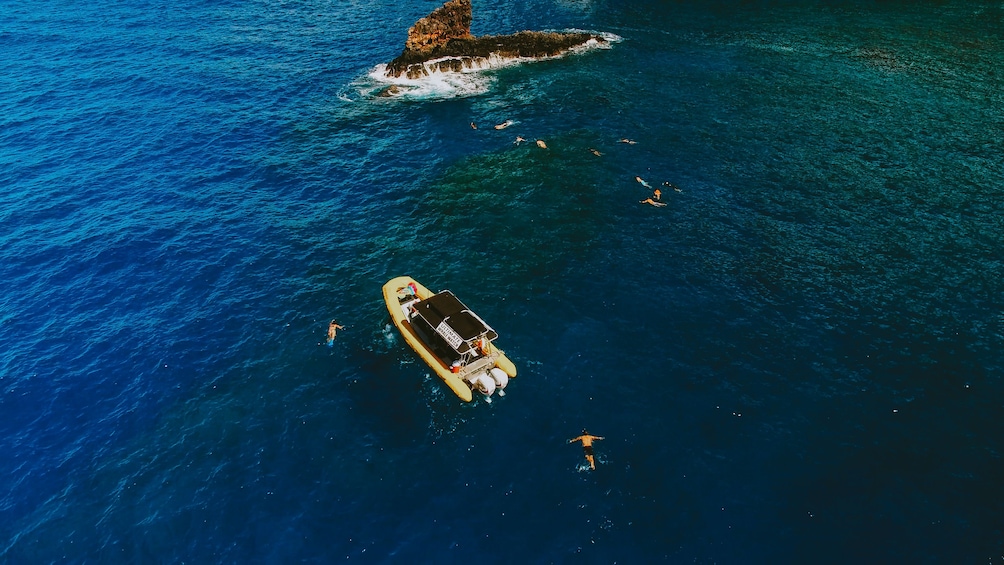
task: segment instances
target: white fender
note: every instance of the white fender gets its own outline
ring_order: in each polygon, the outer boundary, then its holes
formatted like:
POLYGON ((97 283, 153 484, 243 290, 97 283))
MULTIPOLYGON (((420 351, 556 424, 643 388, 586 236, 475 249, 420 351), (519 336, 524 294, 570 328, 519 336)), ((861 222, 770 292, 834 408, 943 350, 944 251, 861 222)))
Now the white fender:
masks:
POLYGON ((487 396, 491 396, 496 390, 496 382, 485 373, 479 373, 469 377, 469 382, 481 392, 487 396))
POLYGON ((504 390, 507 385, 509 380, 509 376, 501 369, 497 367, 493 367, 489 372, 492 378, 497 386, 500 390, 504 390))

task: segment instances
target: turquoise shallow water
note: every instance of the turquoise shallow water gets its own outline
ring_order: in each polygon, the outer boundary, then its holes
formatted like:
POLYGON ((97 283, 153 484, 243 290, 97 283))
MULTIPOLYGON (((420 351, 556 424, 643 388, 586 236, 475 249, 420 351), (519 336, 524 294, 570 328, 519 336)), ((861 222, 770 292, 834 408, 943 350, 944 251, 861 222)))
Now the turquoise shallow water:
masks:
POLYGON ((178 4, 124 1, 107 5, 0 2, 0 249, 0 273, 8 288, 0 300, 0 471, 10 479, 0 491, 0 554, 7 563, 510 562, 797 562, 902 561, 996 562, 1004 552, 1001 440, 1002 238, 1002 11, 988 3, 632 3, 527 1, 475 6, 475 34, 576 27, 616 35, 612 48, 430 83, 399 99, 373 99, 371 71, 397 54, 408 26, 432 8, 430 3, 229 2, 178 4), (399 273, 454 291, 489 322, 520 371, 504 398, 462 406, 390 330, 379 288, 399 273), (600 435, 597 472, 583 471, 580 449, 564 442, 585 427, 600 435), (661 210, 637 203, 650 193, 633 177, 674 183, 661 210), (331 349, 322 344, 331 317, 346 326, 331 349), (512 141, 546 139, 548 150, 512 141))

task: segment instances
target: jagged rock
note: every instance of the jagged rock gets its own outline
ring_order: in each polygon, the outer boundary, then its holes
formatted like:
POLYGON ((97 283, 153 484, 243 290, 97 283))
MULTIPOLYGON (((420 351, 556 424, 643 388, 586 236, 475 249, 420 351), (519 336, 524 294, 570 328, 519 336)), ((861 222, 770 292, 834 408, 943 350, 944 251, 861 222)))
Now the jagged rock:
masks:
POLYGON ((427 16, 417 21, 408 31, 408 36, 405 46, 405 51, 421 52, 428 52, 454 39, 471 38, 470 29, 472 18, 472 8, 470 0, 450 0, 427 16))
POLYGON ((376 97, 390 97, 395 96, 401 93, 401 89, 396 85, 391 85, 381 90, 376 93, 376 97))
POLYGON ((457 72, 477 66, 496 57, 504 59, 554 57, 591 40, 605 42, 605 38, 587 33, 543 32, 525 31, 509 35, 473 37, 470 33, 470 25, 472 20, 470 0, 450 0, 410 28, 404 52, 387 65, 386 72, 387 77, 399 77, 403 75, 413 79, 438 71, 453 71, 457 72))

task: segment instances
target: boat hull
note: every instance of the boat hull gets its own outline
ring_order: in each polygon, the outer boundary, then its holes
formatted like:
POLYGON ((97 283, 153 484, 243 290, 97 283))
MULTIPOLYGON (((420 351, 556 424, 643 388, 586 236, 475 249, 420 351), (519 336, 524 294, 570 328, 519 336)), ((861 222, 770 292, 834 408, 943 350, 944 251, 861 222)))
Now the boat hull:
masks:
MULTIPOLYGON (((456 395, 467 403, 473 400, 472 387, 462 378, 465 374, 452 372, 448 364, 434 353, 418 335, 408 319, 399 299, 401 295, 400 290, 413 284, 419 299, 424 300, 436 294, 409 276, 400 276, 392 279, 383 286, 384 299, 392 321, 403 337, 405 341, 456 395)), ((492 344, 491 351, 493 358, 492 366, 498 367, 510 377, 516 377, 516 366, 498 349, 492 344)))

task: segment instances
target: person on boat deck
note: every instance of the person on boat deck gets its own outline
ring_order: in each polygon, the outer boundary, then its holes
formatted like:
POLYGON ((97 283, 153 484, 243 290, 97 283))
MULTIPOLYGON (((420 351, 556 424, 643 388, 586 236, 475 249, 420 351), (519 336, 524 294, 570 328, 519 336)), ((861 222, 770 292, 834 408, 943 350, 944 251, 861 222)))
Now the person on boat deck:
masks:
POLYGON ((332 344, 335 338, 338 329, 344 329, 344 327, 340 325, 334 320, 329 323, 327 338, 328 336, 328 343, 332 344))
POLYGON ((398 292, 412 295, 417 297, 418 293, 417 292, 417 288, 415 283, 409 283, 407 286, 399 288, 398 292))
POLYGON ((568 440, 568 444, 580 441, 582 444, 585 458, 589 464, 591 470, 595 470, 595 465, 594 454, 592 446, 593 441, 603 440, 605 437, 590 435, 586 429, 582 429, 582 435, 575 438, 568 440))

